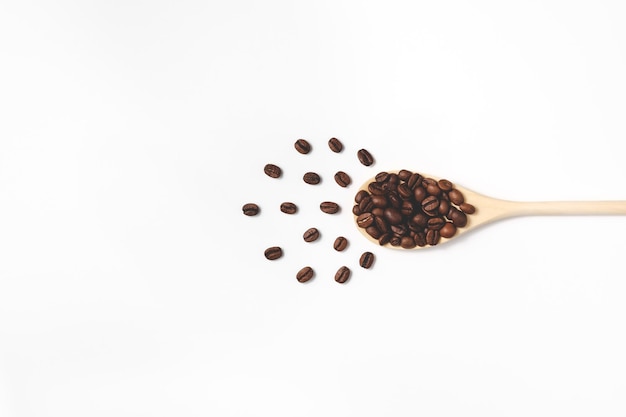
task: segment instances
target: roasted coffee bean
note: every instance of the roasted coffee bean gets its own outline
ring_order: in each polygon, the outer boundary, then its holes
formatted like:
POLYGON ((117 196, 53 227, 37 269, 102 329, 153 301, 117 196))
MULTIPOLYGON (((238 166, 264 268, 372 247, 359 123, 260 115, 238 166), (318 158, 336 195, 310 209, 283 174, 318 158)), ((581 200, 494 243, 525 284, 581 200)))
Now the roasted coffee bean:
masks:
POLYGON ((416 232, 414 236, 413 237, 417 246, 422 247, 426 246, 426 234, 423 232, 416 232))
POLYGON ((426 226, 428 219, 428 218, 425 214, 421 213, 417 213, 411 220, 412 222, 419 226, 424 227, 426 226))
POLYGON ((402 200, 399 195, 396 192, 392 191, 388 193, 388 197, 389 205, 394 208, 399 209, 400 209, 402 204, 402 200))
POLYGON ((368 188, 369 192, 373 195, 384 195, 386 192, 381 183, 373 182, 371 182, 368 186, 368 188))
POLYGON ((314 270, 309 266, 307 266, 298 271, 296 275, 297 280, 301 283, 304 283, 310 280, 314 275, 314 270))
POLYGON ((357 218, 356 222, 359 227, 364 228, 370 227, 374 222, 375 220, 375 216, 371 213, 367 212, 369 213, 363 213, 357 217, 357 218))
POLYGON ((368 234, 373 238, 375 239, 379 239, 382 235, 384 233, 380 231, 376 226, 372 225, 365 229, 368 234))
POLYGON ((272 164, 266 164, 264 168, 264 170, 265 174, 273 178, 278 178, 282 175, 282 171, 281 168, 276 165, 272 164))
POLYGON ((359 265, 363 268, 367 269, 371 268, 374 262, 375 258, 374 254, 370 252, 364 252, 361 256, 359 260, 359 265))
POLYGON ((403 236, 401 239, 401 241, 400 246, 405 249, 411 249, 415 247, 416 245, 416 243, 414 239, 410 236, 403 236))
POLYGON ((444 226, 439 230, 440 236, 444 238, 450 238, 456 234, 456 227, 453 223, 449 222, 446 222, 444 226))
POLYGON ((412 173, 408 180, 406 182, 408 186, 410 189, 414 189, 415 187, 420 186, 423 180, 423 178, 420 174, 416 173, 412 173))
POLYGON ((384 209, 380 207, 374 207, 371 211, 371 213, 377 217, 382 217, 384 212, 384 209))
POLYGON ((451 202, 457 205, 461 205, 464 201, 464 197, 462 193, 457 189, 454 189, 450 191, 449 190, 448 195, 449 197, 451 202))
POLYGON ((358 204, 357 204, 352 207, 352 212, 355 216, 359 216, 361 213, 361 212, 360 208, 358 204))
POLYGON ((389 175, 391 175, 387 172, 379 172, 375 177, 375 181, 379 183, 381 183, 385 182, 389 179, 389 175))
POLYGON ((462 227, 466 226, 467 222, 467 218, 466 214, 459 210, 454 207, 451 207, 447 215, 448 219, 452 221, 456 227, 462 227))
POLYGON ((422 209, 426 214, 430 216, 434 216, 437 214, 439 205, 439 200, 434 196, 427 196, 422 202, 422 209))
POLYGON ((475 213, 476 210, 474 206, 471 204, 465 202, 459 205, 460 210, 467 214, 471 214, 475 213))
POLYGON ((438 185, 441 190, 446 192, 452 190, 453 186, 453 184, 448 180, 444 179, 440 179, 438 182, 438 185))
POLYGON ((369 212, 371 211, 374 206, 373 205, 372 199, 370 195, 369 194, 366 196, 360 201, 359 206, 360 208, 362 213, 369 212))
POLYGON ((448 212, 450 207, 450 203, 447 201, 449 200, 441 199, 440 202, 438 209, 438 213, 442 215, 446 215, 448 212))
POLYGON ((351 180, 350 176, 346 173, 342 171, 338 171, 334 176, 334 178, 337 184, 342 187, 346 187, 351 184, 351 180))
POLYGON ((242 209, 243 213, 247 216, 254 216, 258 214, 260 210, 258 205, 257 205, 253 203, 248 203, 243 205, 242 209))
POLYGON ((390 173, 387 180, 388 183, 393 184, 397 186, 400 182, 400 180, 397 174, 393 173, 390 173))
POLYGON ((390 224, 398 224, 403 221, 402 220, 402 215, 398 209, 390 207, 389 207, 384 210, 383 216, 386 221, 390 224))
POLYGON ((404 169, 403 169, 399 171, 398 175, 399 179, 403 181, 407 181, 410 177, 412 174, 412 172, 408 170, 404 169))
POLYGON ((408 199, 409 198, 413 195, 413 193, 410 189, 406 183, 402 183, 398 185, 397 190, 398 194, 404 199, 408 199))
POLYGON ((311 150, 311 146, 307 140, 303 139, 298 139, 294 144, 295 149, 300 153, 303 154, 308 154, 311 150))
POLYGON ((400 210, 402 215, 405 217, 410 217, 414 214, 415 207, 412 201, 408 200, 403 200, 402 203, 400 210))
POLYGON ((373 195, 372 194, 371 199, 373 206, 379 208, 383 208, 387 206, 388 202, 386 197, 382 195, 373 195))
POLYGON ((322 202, 320 205, 320 209, 325 213, 330 214, 334 214, 338 212, 339 212, 340 208, 338 204, 333 202, 322 202))
POLYGON ((350 278, 351 272, 349 268, 345 266, 343 266, 336 272, 335 277, 335 281, 339 283, 344 283, 350 278))
POLYGON ((446 223, 446 222, 447 221, 440 217, 436 217, 429 219, 427 225, 428 229, 432 229, 437 230, 441 229, 446 223))
POLYGON ((427 193, 424 187, 420 186, 414 188, 413 192, 413 196, 414 200, 418 203, 421 203, 427 195, 427 193))
POLYGON ((338 139, 333 137, 328 141, 328 145, 331 150, 336 153, 338 153, 342 151, 343 150, 343 146, 342 142, 338 139))
POLYGON ((357 153, 358 161, 359 159, 360 163, 366 166, 371 166, 374 162, 374 160, 370 152, 365 149, 360 149, 357 153))
POLYGON ((321 180, 320 176, 316 173, 312 172, 308 172, 304 174, 303 179, 305 183, 313 185, 320 184, 321 180))
POLYGON ((333 246, 336 251, 341 251, 345 250, 348 244, 348 241, 345 237, 341 236, 335 239, 333 246))
POLYGON ((355 196, 355 203, 359 204, 361 200, 365 197, 369 196, 369 193, 365 190, 359 190, 355 196))
POLYGON ((397 225, 391 225, 390 228, 394 236, 403 236, 408 235, 409 231, 408 227, 403 224, 399 224, 397 225))
POLYGON ((438 230, 431 229, 426 232, 426 243, 429 245, 433 246, 439 243, 440 238, 440 234, 438 230))
POLYGON ((384 219, 380 216, 375 216, 375 220, 374 224, 381 232, 385 233, 389 231, 389 227, 384 219))
POLYGON ((273 246, 275 247, 270 247, 266 249, 264 253, 265 257, 269 260, 275 260, 280 258, 283 254, 283 252, 281 248, 277 246, 273 246))
POLYGON ((392 236, 389 243, 393 246, 400 246, 401 242, 401 237, 396 236, 392 236))
POLYGON ((306 230, 303 235, 303 238, 305 242, 312 242, 316 240, 320 237, 320 233, 318 229, 313 227, 306 230))
POLYGON ((289 202, 285 202, 281 204, 280 209, 283 213, 290 214, 295 214, 297 211, 297 206, 293 203, 289 202))
POLYGON ((429 184, 426 186, 426 190, 429 195, 432 195, 437 196, 440 194, 441 190, 437 184, 435 183, 431 184, 429 184))
POLYGON ((391 233, 385 233, 378 239, 379 245, 383 246, 390 242, 390 241, 393 236, 391 233))

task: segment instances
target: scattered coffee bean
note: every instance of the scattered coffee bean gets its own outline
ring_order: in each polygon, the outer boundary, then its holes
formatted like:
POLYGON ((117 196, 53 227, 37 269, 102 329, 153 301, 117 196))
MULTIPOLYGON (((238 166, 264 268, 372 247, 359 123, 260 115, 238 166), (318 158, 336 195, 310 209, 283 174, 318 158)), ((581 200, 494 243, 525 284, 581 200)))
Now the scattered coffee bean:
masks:
POLYGON ((375 258, 374 254, 370 252, 364 252, 361 256, 359 260, 359 265, 363 268, 367 269, 371 268, 374 262, 375 258))
POLYGON ((280 209, 283 213, 290 214, 295 214, 297 211, 297 206, 293 203, 289 202, 285 202, 281 204, 280 209))
POLYGON ((307 266, 298 271, 296 275, 297 280, 301 283, 304 283, 310 280, 314 275, 314 270, 309 266, 307 266))
POLYGON ((273 246, 275 247, 270 247, 266 249, 264 253, 265 257, 269 260, 275 260, 280 258, 283 254, 283 252, 281 248, 277 246, 273 246))
POLYGON ((360 149, 357 153, 358 160, 364 165, 367 166, 371 166, 374 162, 374 160, 371 154, 365 149, 360 149))
POLYGON ((335 239, 334 244, 333 246, 336 251, 341 251, 345 250, 348 244, 348 240, 344 237, 340 236, 335 239))
POLYGON ((379 172, 368 185, 367 190, 360 190, 355 197, 357 204, 353 210, 357 225, 381 245, 400 246, 406 249, 410 249, 416 246, 437 245, 442 238, 447 239, 456 235, 459 228, 465 227, 469 221, 467 216, 475 212, 475 206, 465 202, 463 194, 448 179, 436 180, 408 170, 402 170, 397 173, 379 172))
POLYGON ((303 139, 298 139, 294 144, 295 149, 300 153, 303 154, 308 154, 311 150, 311 146, 307 140, 303 139))
POLYGON ((276 165, 272 164, 266 164, 264 168, 264 170, 265 174, 273 178, 278 178, 282 175, 282 171, 281 168, 276 165))
POLYGON ((253 203, 246 203, 242 208, 243 213, 248 216, 254 216, 258 214, 260 210, 258 206, 259 205, 257 205, 253 203))
POLYGON ((334 214, 338 212, 339 212, 340 208, 338 204, 333 202, 322 202, 320 205, 320 209, 325 213, 330 214, 334 214))
POLYGON ((343 145, 339 139, 333 137, 328 141, 328 145, 331 150, 336 153, 340 153, 343 149, 343 145))
POLYGON ((317 228, 312 227, 305 231, 303 235, 303 238, 305 242, 312 242, 318 239, 320 235, 320 233, 317 228))
POLYGON ((320 176, 316 173, 312 172, 308 172, 304 174, 303 179, 305 183, 313 185, 319 184, 321 180, 320 176))
POLYGON ((350 277, 351 272, 349 268, 345 266, 343 266, 336 272, 335 277, 335 281, 342 284, 346 282, 350 277))
POLYGON ((335 175, 334 178, 337 184, 342 187, 346 187, 351 184, 351 180, 350 176, 346 173, 342 171, 338 171, 335 175))

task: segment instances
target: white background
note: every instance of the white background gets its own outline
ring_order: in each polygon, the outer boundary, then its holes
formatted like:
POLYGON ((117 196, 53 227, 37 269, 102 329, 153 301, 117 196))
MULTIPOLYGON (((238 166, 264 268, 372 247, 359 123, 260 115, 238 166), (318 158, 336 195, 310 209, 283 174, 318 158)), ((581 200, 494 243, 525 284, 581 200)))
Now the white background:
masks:
POLYGON ((626 199, 623 145, 626 134, 626 8, 622 1, 384 1, 171 1, 5 1, 0 4, 0 411, 2 417, 42 416, 556 416, 622 416, 626 414, 626 276, 624 269, 626 217, 535 217, 502 221, 430 251, 400 252, 379 248, 365 240, 353 225, 349 207, 355 186, 381 170, 406 168, 441 176, 488 195, 517 200, 626 199), (334 217, 319 212, 318 203, 326 199, 340 202, 345 209, 334 217), (316 277, 304 286, 295 280, 295 272, 306 264, 315 267, 316 277), (276 243, 285 249, 285 257, 272 263, 263 257, 263 249, 276 243), (355 184, 342 190, 331 178, 338 168, 350 173, 355 184), (359 148, 368 148, 377 160, 371 168, 361 166, 354 155, 359 148), (310 169, 319 172, 325 181, 316 188, 302 183, 301 174, 310 169), (371 271, 357 267, 358 256, 371 249, 378 257, 371 271), (346 264, 354 271, 345 286, 332 280, 337 267, 346 264), (268 161, 282 166, 285 177, 274 181, 262 173, 268 161), (300 235, 311 225, 323 231, 320 241, 306 245, 300 235), (263 207, 260 217, 242 216, 240 207, 250 200, 263 207), (332 240, 341 233, 352 242, 344 254, 331 250, 332 240), (277 210, 282 201, 296 201, 301 212, 288 217, 277 210), (314 149, 308 156, 292 149, 297 138, 308 138, 314 149), (332 154, 325 143, 333 135, 344 141, 344 153, 332 154))

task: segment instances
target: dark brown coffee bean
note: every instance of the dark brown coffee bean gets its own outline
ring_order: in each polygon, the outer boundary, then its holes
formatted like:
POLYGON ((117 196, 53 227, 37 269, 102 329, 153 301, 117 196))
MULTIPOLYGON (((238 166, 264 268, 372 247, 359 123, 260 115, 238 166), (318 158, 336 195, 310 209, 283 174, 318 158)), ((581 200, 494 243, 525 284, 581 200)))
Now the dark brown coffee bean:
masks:
POLYGON ((357 153, 358 160, 364 165, 367 166, 371 166, 374 162, 374 160, 371 154, 365 149, 360 149, 357 153))
POLYGON ((398 194, 393 191, 388 193, 388 197, 387 198, 390 206, 399 210, 402 204, 402 200, 398 194))
POLYGON ((381 183, 373 182, 371 182, 368 186, 368 191, 373 195, 384 195, 386 192, 381 183))
POLYGON ((307 266, 298 271, 296 275, 297 280, 301 283, 304 283, 310 280, 314 275, 314 270, 309 266, 307 266))
POLYGON ((363 198, 369 196, 369 194, 367 191, 363 190, 360 190, 356 193, 355 198, 355 203, 360 203, 363 198))
POLYGON ((454 189, 450 191, 449 190, 448 195, 449 197, 451 202, 457 205, 461 205, 464 201, 464 197, 462 193, 457 189, 454 189))
POLYGON ((421 202, 422 209, 426 214, 430 216, 434 216, 437 214, 439 205, 439 200, 434 196, 428 196, 421 202))
POLYGON ((446 222, 444 226, 439 230, 440 236, 444 238, 449 238, 453 237, 456 233, 457 228, 454 224, 450 222, 446 222))
POLYGON ((375 239, 379 239, 383 234, 376 226, 372 225, 365 229, 368 234, 373 238, 375 239))
POLYGON ((375 258, 374 254, 370 252, 364 252, 361 256, 359 260, 359 265, 363 268, 368 269, 372 267, 374 262, 375 258))
POLYGON ((342 151, 343 150, 343 146, 342 142, 338 139, 333 137, 328 141, 328 145, 331 150, 336 153, 338 153, 342 151))
POLYGON ((428 229, 439 230, 446 224, 446 221, 442 218, 440 217, 437 217, 429 219, 427 225, 428 229))
POLYGON ((400 246, 401 242, 401 237, 396 236, 392 236, 389 243, 393 246, 400 246))
POLYGON ((276 165, 272 164, 266 164, 264 168, 264 170, 265 174, 273 178, 278 178, 282 175, 282 171, 281 168, 276 165))
POLYGON ((389 179, 389 175, 391 175, 387 172, 379 172, 375 177, 375 181, 379 183, 381 183, 385 182, 389 179))
POLYGON ((243 205, 242 209, 243 213, 247 216, 254 216, 258 214, 260 210, 258 206, 259 205, 257 205, 253 203, 248 203, 243 205))
POLYGON ((316 173, 312 172, 308 172, 304 174, 303 179, 305 183, 313 185, 320 184, 321 180, 320 176, 316 173))
POLYGON ((342 187, 346 187, 351 184, 351 180, 350 176, 346 173, 342 171, 338 171, 335 175, 334 178, 337 184, 342 187))
POLYGON ((320 237, 320 233, 317 228, 312 227, 306 230, 303 235, 303 238, 305 242, 312 242, 316 240, 320 237))
POLYGON ((361 213, 361 212, 360 208, 358 204, 357 204, 352 207, 352 212, 355 216, 359 216, 361 213))
POLYGON ((411 221, 417 225, 423 227, 425 227, 427 223, 428 219, 428 218, 425 214, 421 213, 418 213, 413 217, 411 221))
POLYGON ((402 215, 398 209, 390 207, 389 207, 384 210, 383 216, 386 221, 390 224, 398 224, 403 221, 402 220, 402 215))
POLYGON ((283 252, 281 248, 277 246, 273 246, 275 247, 270 247, 266 249, 264 253, 265 257, 269 260, 275 260, 280 258, 283 254, 283 252))
POLYGON ((380 216, 375 216, 375 220, 374 224, 381 232, 385 233, 389 231, 389 227, 385 220, 380 216))
POLYGON ((285 202, 281 204, 280 209, 283 213, 290 214, 295 214, 297 211, 297 206, 293 203, 289 202, 285 202))
POLYGON ((447 201, 449 200, 441 199, 438 209, 438 213, 442 215, 446 215, 448 212, 450 207, 450 203, 447 201))
POLYGON ((345 266, 343 266, 336 272, 335 277, 335 281, 339 283, 344 283, 350 278, 351 272, 349 268, 345 266))
POLYGON ((403 224, 400 224, 396 225, 391 225, 390 228, 393 234, 393 235, 401 237, 407 235, 409 232, 408 227, 403 224))
POLYGON ((362 213, 362 214, 358 216, 356 222, 358 226, 362 228, 366 228, 370 226, 374 223, 375 219, 375 216, 371 213, 362 213))
POLYGON ((439 243, 440 237, 440 232, 437 230, 429 229, 426 233, 426 243, 429 245, 433 246, 439 243))
POLYGON ((467 218, 466 214, 459 210, 454 207, 451 207, 449 211, 447 216, 449 220, 453 222, 455 226, 460 227, 464 227, 467 223, 467 218))
POLYGON ((432 184, 428 184, 426 187, 426 190, 429 195, 432 195, 437 196, 440 194, 441 190, 436 183, 432 184))
POLYGON ((399 171, 398 175, 399 179, 403 181, 407 181, 410 177, 412 174, 412 172, 408 170, 404 169, 403 169, 399 171))
POLYGON ((381 208, 387 207, 388 203, 387 199, 385 196, 381 195, 372 195, 371 200, 374 207, 381 208))
POLYGON ((421 185, 423 178, 419 173, 413 173, 406 182, 409 188, 412 189, 421 185))
POLYGON ((346 249, 348 244, 348 241, 345 237, 341 236, 335 239, 333 246, 336 251, 342 251, 346 249))
POLYGON ((393 236, 391 233, 384 233, 378 240, 379 245, 382 246, 383 246, 390 242, 390 241, 393 236))
POLYGON ((420 186, 414 188, 413 192, 413 196, 414 200, 418 203, 421 203, 427 195, 427 193, 424 187, 420 186))
POLYGON ((410 198, 413 194, 413 193, 406 183, 402 183, 398 185, 397 190, 398 194, 404 199, 406 199, 410 198))
POLYGON ((384 212, 384 208, 378 207, 374 207, 371 211, 371 213, 377 217, 382 217, 384 212))
POLYGON ((405 249, 411 249, 415 247, 416 246, 416 242, 415 241, 412 237, 408 236, 403 236, 401 239, 401 241, 400 246, 405 249))
POLYGON ((340 208, 338 204, 333 202, 322 202, 320 205, 320 209, 325 213, 330 214, 334 214, 338 212, 339 212, 340 208))
POLYGON ((438 181, 438 185, 441 190, 444 191, 449 191, 453 188, 453 184, 448 180, 444 179, 442 179, 438 181))
POLYGON ((393 173, 390 173, 388 177, 387 182, 390 184, 396 185, 397 186, 400 182, 400 180, 397 174, 393 173))
POLYGON ((422 247, 426 246, 426 234, 423 232, 416 232, 414 236, 413 237, 415 242, 417 246, 422 247))
POLYGON ((463 212, 467 214, 471 214, 475 213, 476 210, 474 206, 471 204, 465 202, 461 204, 460 203, 459 207, 463 212))
POLYGON ((362 213, 369 212, 371 211, 374 206, 373 205, 372 199, 370 195, 369 194, 366 196, 360 201, 359 206, 360 208, 362 213))
POLYGON ((295 149, 300 153, 303 154, 308 154, 311 150, 311 146, 307 140, 303 139, 298 139, 294 144, 295 149))
POLYGON ((407 218, 412 216, 414 212, 415 208, 414 204, 412 201, 408 200, 403 200, 402 203, 400 210, 402 215, 407 218))

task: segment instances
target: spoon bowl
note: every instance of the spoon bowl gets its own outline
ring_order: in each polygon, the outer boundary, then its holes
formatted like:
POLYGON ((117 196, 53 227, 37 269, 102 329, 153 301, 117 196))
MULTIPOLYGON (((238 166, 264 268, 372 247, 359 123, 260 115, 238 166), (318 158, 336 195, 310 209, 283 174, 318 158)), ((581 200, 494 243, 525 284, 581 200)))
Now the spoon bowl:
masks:
MULTIPOLYGON (((626 215, 626 201, 536 201, 532 202, 504 200, 484 195, 454 183, 454 188, 462 193, 465 202, 469 203, 475 207, 475 212, 467 215, 467 223, 462 227, 456 227, 456 233, 451 237, 440 237, 434 245, 419 245, 408 248, 386 242, 381 246, 402 250, 410 250, 430 248, 444 244, 478 228, 483 225, 507 218, 536 215, 626 215)), ((377 245, 381 244, 379 240, 371 236, 364 227, 359 227, 357 221, 358 217, 355 213, 354 219, 360 232, 369 240, 377 245)), ((370 184, 377 182, 375 177, 365 181, 358 191, 364 190, 370 194, 370 184)), ((420 172, 421 177, 440 181, 441 177, 420 172)), ((398 175, 399 171, 386 171, 386 173, 398 175)))

